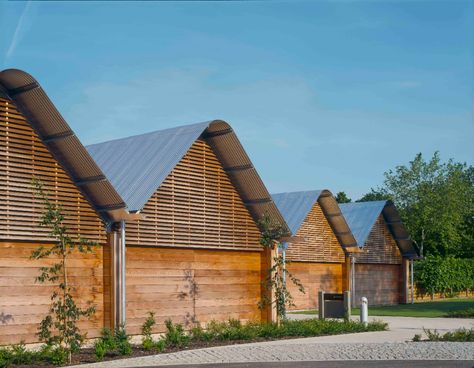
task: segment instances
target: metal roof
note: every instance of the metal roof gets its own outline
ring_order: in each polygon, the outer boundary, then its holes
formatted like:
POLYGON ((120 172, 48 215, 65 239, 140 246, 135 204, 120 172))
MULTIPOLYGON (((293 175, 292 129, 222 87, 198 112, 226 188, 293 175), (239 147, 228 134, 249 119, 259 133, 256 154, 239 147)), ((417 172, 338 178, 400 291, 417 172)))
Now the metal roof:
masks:
POLYGON ((265 213, 286 226, 284 219, 273 202, 271 197, 233 130, 227 122, 220 120, 206 122, 172 128, 91 145, 86 148, 126 203, 130 212, 140 211, 153 194, 183 157, 198 138, 203 139, 210 145, 252 216, 257 221, 265 213))
POLYGON ((25 117, 27 121, 43 142, 53 156, 67 173, 92 206, 106 222, 119 220, 130 216, 125 208, 125 203, 107 179, 61 115, 36 80, 26 72, 15 69, 10 69, 0 72, 0 90, 2 94, 11 100, 25 117))
POLYGON ((323 212, 332 228, 342 247, 348 250, 351 248, 357 247, 357 243, 345 219, 342 214, 337 201, 329 190, 314 190, 312 191, 306 191, 272 194, 272 198, 288 224, 293 234, 296 235, 304 221, 315 204, 319 202, 323 212))
POLYGON ((418 256, 413 244, 396 208, 392 201, 387 201, 384 200, 380 201, 358 202, 340 204, 340 208, 356 239, 359 246, 364 247, 368 237, 380 214, 383 214, 384 219, 396 242, 403 256, 413 258, 418 256))

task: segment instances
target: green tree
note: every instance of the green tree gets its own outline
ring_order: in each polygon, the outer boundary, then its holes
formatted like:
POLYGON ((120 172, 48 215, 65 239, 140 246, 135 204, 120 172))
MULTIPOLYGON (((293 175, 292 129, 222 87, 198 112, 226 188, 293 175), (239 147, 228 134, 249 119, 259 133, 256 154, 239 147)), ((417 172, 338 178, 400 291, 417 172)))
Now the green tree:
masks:
POLYGON ((68 263, 69 256, 76 250, 82 253, 91 253, 94 244, 85 239, 79 238, 74 241, 68 234, 68 229, 65 223, 65 219, 60 206, 50 200, 40 181, 34 179, 33 184, 36 196, 43 202, 44 210, 40 219, 40 226, 46 226, 50 231, 49 235, 56 240, 51 247, 39 247, 32 252, 31 258, 36 260, 46 258, 59 261, 48 266, 40 267, 40 274, 35 280, 40 283, 51 283, 56 287, 51 296, 51 304, 48 315, 40 322, 38 337, 49 346, 62 350, 67 354, 69 363, 71 363, 71 353, 79 349, 85 337, 80 331, 77 322, 83 317, 90 318, 95 312, 95 308, 90 301, 87 308, 80 308, 76 303, 72 294, 73 290, 69 282, 68 272, 69 268, 68 263))
POLYGON ((336 194, 335 198, 338 203, 350 203, 352 200, 347 195, 344 191, 341 191, 336 194))
POLYGON ((295 305, 293 297, 286 286, 289 279, 297 287, 300 292, 305 293, 305 289, 300 280, 295 277, 287 268, 288 263, 283 256, 283 246, 282 239, 290 235, 289 231, 279 223, 273 220, 268 214, 264 214, 259 222, 259 226, 261 233, 260 244, 266 248, 273 250, 277 249, 276 255, 273 258, 273 263, 268 272, 267 277, 263 280, 262 284, 267 291, 272 291, 274 295, 274 300, 268 295, 263 296, 259 303, 259 307, 263 308, 268 305, 275 308, 278 316, 278 321, 286 318, 286 312, 287 308, 295 305))
POLYGON ((384 200, 389 200, 393 198, 390 198, 389 194, 383 192, 379 190, 374 189, 370 189, 372 190, 361 197, 361 198, 356 201, 357 202, 377 201, 384 200))
POLYGON ((362 198, 375 197, 392 199, 396 205, 409 232, 421 255, 458 256, 472 256, 474 246, 472 225, 474 214, 474 180, 473 168, 462 163, 455 162, 451 159, 443 163, 437 151, 430 160, 425 160, 421 153, 417 154, 414 160, 407 165, 401 165, 385 173, 385 179, 382 187, 373 190, 362 198))

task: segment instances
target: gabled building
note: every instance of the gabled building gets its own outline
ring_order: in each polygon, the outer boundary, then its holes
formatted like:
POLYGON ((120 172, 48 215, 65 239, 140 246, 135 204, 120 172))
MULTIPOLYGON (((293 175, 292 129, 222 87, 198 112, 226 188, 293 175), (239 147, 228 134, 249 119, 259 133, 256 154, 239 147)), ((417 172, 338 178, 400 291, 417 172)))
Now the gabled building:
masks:
POLYGON ((354 254, 352 262, 354 266, 352 286, 354 301, 358 302, 362 296, 367 297, 370 305, 381 305, 407 303, 409 286, 408 281, 409 266, 408 261, 418 256, 410 238, 407 230, 403 224, 396 208, 391 201, 372 201, 340 204, 340 208, 362 252, 354 254))
POLYGON ((293 234, 299 241, 289 244, 286 255, 287 260, 291 262, 288 266, 288 270, 301 281, 306 291, 304 295, 291 283, 287 283, 296 305, 293 309, 308 309, 317 308, 319 289, 328 292, 342 292, 349 289, 349 269, 346 263, 346 252, 357 251, 357 243, 341 212, 338 204, 330 191, 325 190, 308 191, 272 194, 272 198, 279 209, 293 234))
POLYGON ((259 246, 258 220, 263 213, 268 213, 282 223, 282 218, 230 125, 220 120, 141 135, 84 147, 35 79, 23 71, 10 69, 0 72, 0 200, 2 212, 0 226, 0 345, 35 341, 38 324, 47 312, 50 302, 51 286, 35 283, 35 277, 48 260, 29 260, 32 250, 41 245, 46 247, 55 241, 38 224, 43 205, 33 196, 32 178, 39 179, 52 199, 62 206, 70 232, 99 243, 94 255, 74 254, 71 260, 70 280, 80 304, 92 299, 98 310, 92 320, 81 322, 80 328, 91 337, 97 336, 102 327, 126 322, 129 332, 137 333, 148 311, 155 311, 161 329, 166 318, 189 325, 214 319, 238 318, 242 320, 271 318, 268 311, 261 312, 256 305, 264 291, 260 286, 262 273, 268 270, 270 255, 259 246))
POLYGON ((126 305, 127 325, 132 332, 137 332, 148 311, 154 311, 159 324, 168 318, 187 324, 198 321, 202 323, 215 319, 259 320, 261 312, 256 305, 261 297, 261 276, 267 269, 265 255, 259 241, 260 233, 256 223, 264 213, 268 213, 280 222, 285 223, 232 129, 226 122, 218 120, 159 131, 88 146, 88 151, 124 200, 129 211, 140 214, 140 219, 126 225, 126 305))

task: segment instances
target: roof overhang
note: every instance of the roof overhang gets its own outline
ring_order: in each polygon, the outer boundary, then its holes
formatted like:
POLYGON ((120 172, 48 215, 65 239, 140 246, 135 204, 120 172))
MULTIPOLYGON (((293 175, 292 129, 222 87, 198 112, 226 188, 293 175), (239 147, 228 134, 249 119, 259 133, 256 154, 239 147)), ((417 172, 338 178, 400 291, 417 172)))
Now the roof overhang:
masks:
POLYGON ((255 221, 258 222, 264 214, 268 214, 273 220, 278 222, 290 232, 288 225, 282 215, 273 201, 271 196, 231 126, 226 122, 222 120, 214 120, 209 123, 208 127, 201 136, 211 147, 219 160, 222 164, 226 172, 242 199, 244 204, 255 221))
POLYGON ((36 80, 26 72, 15 69, 9 69, 0 72, 0 95, 11 100, 23 115, 53 156, 59 163, 96 211, 105 222, 112 222, 132 218, 126 209, 125 203, 102 172, 36 80))
POLYGON ((325 189, 321 191, 318 201, 325 216, 332 229, 343 249, 347 252, 353 253, 356 252, 360 252, 360 248, 357 244, 357 242, 353 235, 351 230, 345 219, 335 198, 331 192, 325 189))
POLYGON ((392 201, 387 200, 382 212, 385 221, 392 235, 396 242, 403 257, 411 259, 415 259, 419 258, 418 253, 415 248, 408 232, 403 222, 396 207, 392 201))

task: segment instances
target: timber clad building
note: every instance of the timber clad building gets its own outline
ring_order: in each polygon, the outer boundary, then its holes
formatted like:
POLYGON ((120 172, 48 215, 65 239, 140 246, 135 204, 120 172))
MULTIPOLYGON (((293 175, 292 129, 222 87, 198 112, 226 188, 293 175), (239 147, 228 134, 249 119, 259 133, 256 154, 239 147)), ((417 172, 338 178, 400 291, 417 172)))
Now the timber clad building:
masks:
POLYGON ((362 252, 353 255, 354 276, 353 285, 355 301, 359 301, 362 296, 367 296, 370 304, 379 305, 406 303, 408 299, 408 292, 409 288, 408 279, 409 268, 408 263, 410 259, 417 258, 417 254, 395 206, 391 201, 372 201, 341 204, 341 209, 362 252))
POLYGON ((303 283, 307 291, 304 295, 292 290, 298 309, 316 308, 318 289, 340 292, 349 288, 351 271, 349 255, 363 247, 356 255, 356 284, 366 285, 356 293, 370 293, 369 298, 382 304, 395 302, 403 287, 395 281, 401 280, 406 268, 403 259, 412 255, 411 243, 392 205, 388 202, 371 208, 369 219, 364 222, 366 235, 360 228, 360 216, 367 217, 367 213, 344 206, 345 218, 333 196, 328 190, 274 195, 272 199, 231 127, 225 121, 219 120, 174 128, 106 142, 84 147, 34 78, 22 71, 11 69, 0 73, 0 345, 35 341, 38 324, 49 310, 52 285, 35 283, 40 267, 50 264, 50 259, 30 260, 33 249, 55 243, 46 229, 38 226, 44 205, 33 195, 32 178, 40 179, 50 199, 61 206, 71 235, 86 238, 98 244, 93 254, 73 253, 68 262, 68 274, 80 307, 92 300, 97 310, 91 321, 81 321, 78 326, 91 337, 98 336, 102 327, 113 327, 125 322, 129 333, 137 334, 149 311, 155 312, 158 331, 164 331, 164 321, 169 318, 186 326, 215 319, 270 320, 274 318, 275 310, 259 310, 257 304, 265 291, 260 284, 268 272, 274 255, 259 244, 258 220, 266 213, 289 229, 298 238, 287 250, 287 258, 293 262, 289 268, 303 283), (382 284, 370 284, 375 276, 382 284))
POLYGON ((292 309, 308 309, 317 307, 318 297, 318 291, 323 290, 327 292, 341 292, 348 289, 348 269, 346 263, 345 252, 357 248, 357 244, 340 210, 337 202, 329 190, 316 190, 288 193, 272 194, 272 198, 283 215, 292 232, 299 240, 289 246, 286 252, 286 258, 291 262, 288 266, 289 271, 300 280, 305 288, 305 294, 301 293, 293 284, 288 284, 296 306, 292 309))
POLYGON ((284 223, 269 194, 230 126, 222 120, 171 129, 84 147, 53 105, 37 82, 28 74, 18 70, 7 70, 0 73, 0 165, 1 169, 0 276, 0 344, 36 341, 38 323, 48 311, 52 286, 34 283, 40 267, 50 261, 29 259, 32 250, 41 245, 46 246, 54 241, 38 223, 43 204, 34 197, 31 182, 34 177, 42 181, 50 198, 62 206, 70 232, 99 243, 94 254, 74 254, 69 263, 70 281, 82 306, 91 299, 98 309, 92 320, 80 322, 80 327, 91 337, 97 336, 103 326, 113 326, 126 321, 129 333, 138 333, 148 311, 156 312, 159 331, 163 329, 164 320, 170 318, 185 325, 217 319, 264 320, 271 317, 271 312, 258 310, 257 304, 263 292, 260 285, 263 275, 268 269, 271 255, 260 247, 257 220, 265 213, 284 223))

